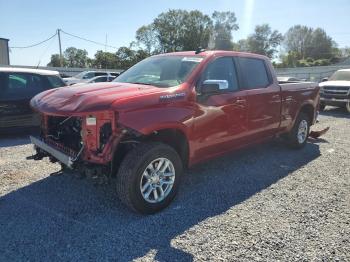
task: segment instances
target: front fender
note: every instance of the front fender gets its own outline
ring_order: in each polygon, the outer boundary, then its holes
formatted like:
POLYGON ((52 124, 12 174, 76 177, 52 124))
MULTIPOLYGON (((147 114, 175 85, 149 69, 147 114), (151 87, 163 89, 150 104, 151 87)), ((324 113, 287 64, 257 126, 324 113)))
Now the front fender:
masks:
POLYGON ((169 104, 164 107, 155 107, 144 109, 130 111, 124 112, 119 112, 118 121, 121 125, 125 126, 134 130, 144 135, 148 135, 155 131, 166 129, 179 129, 189 138, 191 128, 192 130, 193 120, 193 108, 190 104, 186 103, 178 103, 180 104, 173 105, 169 104))

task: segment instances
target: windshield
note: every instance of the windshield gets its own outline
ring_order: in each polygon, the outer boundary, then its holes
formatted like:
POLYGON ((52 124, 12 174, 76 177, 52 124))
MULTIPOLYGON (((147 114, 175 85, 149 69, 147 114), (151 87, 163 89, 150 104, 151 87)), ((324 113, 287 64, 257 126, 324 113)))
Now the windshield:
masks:
POLYGON ((74 78, 81 79, 90 79, 94 77, 95 77, 95 73, 93 72, 88 72, 84 71, 74 76, 74 78))
POLYGON ((334 73, 329 79, 329 81, 350 81, 350 71, 338 71, 334 73))
POLYGON ((139 84, 153 85, 159 87, 170 87, 178 85, 184 82, 197 65, 203 60, 203 57, 197 56, 156 56, 145 59, 123 73, 112 82, 136 83, 139 84))

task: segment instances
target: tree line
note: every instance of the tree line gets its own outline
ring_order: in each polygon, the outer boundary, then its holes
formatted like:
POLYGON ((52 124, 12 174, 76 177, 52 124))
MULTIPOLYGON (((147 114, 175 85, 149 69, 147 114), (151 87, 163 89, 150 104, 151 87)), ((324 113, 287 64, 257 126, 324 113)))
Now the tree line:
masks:
POLYGON ((350 55, 350 48, 338 48, 337 43, 321 28, 313 28, 301 25, 292 26, 285 34, 271 28, 268 24, 257 25, 252 33, 245 39, 234 41, 233 34, 240 28, 234 12, 220 12, 216 11, 210 16, 197 10, 189 11, 178 9, 173 9, 158 15, 151 24, 141 26, 136 32, 135 40, 131 42, 129 46, 120 47, 116 52, 105 52, 100 50, 95 53, 94 58, 89 58, 86 50, 70 47, 65 50, 62 61, 58 54, 52 54, 49 66, 59 67, 61 62, 66 67, 84 67, 126 69, 145 58, 152 55, 169 52, 195 50, 200 47, 211 50, 228 50, 249 52, 261 54, 273 59, 275 67, 293 67, 306 66, 327 65, 338 62, 342 58, 350 55))

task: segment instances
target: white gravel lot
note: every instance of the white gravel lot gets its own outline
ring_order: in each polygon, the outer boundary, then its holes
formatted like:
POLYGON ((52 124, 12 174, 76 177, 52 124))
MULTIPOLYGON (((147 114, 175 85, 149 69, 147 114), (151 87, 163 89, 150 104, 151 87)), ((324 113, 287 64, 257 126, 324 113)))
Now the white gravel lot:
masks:
POLYGON ((331 130, 321 139, 310 141, 304 149, 297 151, 288 149, 280 142, 271 142, 222 157, 196 167, 187 172, 178 196, 169 208, 154 216, 142 216, 132 213, 121 204, 117 198, 113 185, 95 186, 91 181, 78 179, 70 174, 49 176, 60 167, 47 161, 29 161, 24 158, 32 153, 32 147, 26 137, 0 138, 0 261, 194 261, 350 261, 350 116, 337 109, 331 109, 320 115, 320 122, 314 129, 331 126, 331 130))

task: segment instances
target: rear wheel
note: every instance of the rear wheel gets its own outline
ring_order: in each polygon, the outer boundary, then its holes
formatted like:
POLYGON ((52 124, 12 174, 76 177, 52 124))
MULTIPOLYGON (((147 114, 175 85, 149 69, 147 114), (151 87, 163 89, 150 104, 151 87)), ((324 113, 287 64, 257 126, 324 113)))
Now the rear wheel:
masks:
POLYGON ((152 142, 154 143, 145 143, 139 145, 128 153, 121 164, 117 177, 117 193, 122 202, 131 209, 139 213, 150 214, 160 211, 169 205, 175 196, 182 176, 182 163, 180 158, 176 151, 171 147, 165 144, 152 142))
POLYGON ((310 129, 310 120, 307 114, 301 112, 298 116, 293 127, 291 131, 287 134, 286 139, 290 147, 298 149, 304 147, 306 144, 310 129))

